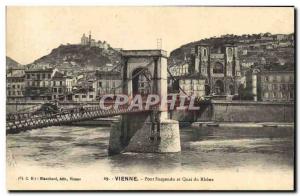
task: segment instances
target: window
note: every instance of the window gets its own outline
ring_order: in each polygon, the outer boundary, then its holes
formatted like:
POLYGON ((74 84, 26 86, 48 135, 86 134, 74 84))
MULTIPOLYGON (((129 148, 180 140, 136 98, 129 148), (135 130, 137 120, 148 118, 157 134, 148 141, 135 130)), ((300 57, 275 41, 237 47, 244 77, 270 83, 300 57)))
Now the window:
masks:
POLYGON ((20 91, 18 91, 17 94, 20 95, 20 91))
POLYGON ((272 84, 268 84, 268 90, 272 90, 272 84))
POLYGON ((89 95, 89 98, 93 98, 93 95, 89 95))
POLYGON ((86 95, 82 95, 82 98, 86 98, 86 95))
POLYGON ((269 81, 272 82, 273 80, 273 76, 269 76, 269 81))
POLYGON ((53 88, 53 92, 57 92, 57 88, 53 88))
POLYGON ((293 92, 290 92, 290 98, 293 99, 294 99, 294 95, 293 92))
POLYGON ((268 76, 265 76, 265 81, 269 81, 269 80, 268 76))
POLYGON ((17 85, 17 88, 20 88, 20 85, 17 85))
POLYGON ((203 56, 207 56, 207 51, 204 47, 203 52, 203 56))
POLYGON ((27 74, 27 79, 30 79, 30 74, 27 74))
POLYGON ((12 85, 12 88, 15 88, 15 85, 12 85))
POLYGON ((232 48, 228 48, 228 56, 232 56, 233 52, 232 48))
POLYGON ((278 75, 276 77, 277 82, 281 82, 281 77, 282 76, 278 75))
POLYGON ((270 93, 272 94, 272 98, 275 98, 275 92, 272 92, 274 93, 270 93))
POLYGON ((99 81, 99 87, 102 87, 102 83, 103 82, 99 81))
POLYGON ((45 79, 45 73, 43 73, 42 76, 43 79, 45 79))
POLYGON ((62 81, 60 81, 60 86, 62 86, 62 81))
POLYGON ((265 98, 268 98, 269 96, 267 92, 265 92, 264 95, 265 98))
POLYGON ((79 95, 75 95, 75 98, 79 98, 79 95))
POLYGON ((223 64, 222 64, 218 62, 214 64, 213 69, 213 73, 224 73, 223 64))
POLYGON ((58 93, 62 93, 62 89, 60 87, 58 90, 58 93))

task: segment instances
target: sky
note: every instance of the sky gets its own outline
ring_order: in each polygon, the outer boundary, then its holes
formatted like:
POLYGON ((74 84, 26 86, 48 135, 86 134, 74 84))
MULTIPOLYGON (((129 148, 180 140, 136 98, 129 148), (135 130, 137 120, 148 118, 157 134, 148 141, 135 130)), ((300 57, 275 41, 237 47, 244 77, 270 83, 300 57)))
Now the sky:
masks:
POLYGON ((28 64, 41 57, 50 53, 52 49, 56 48, 61 44, 73 44, 80 43, 80 39, 83 33, 92 32, 92 37, 97 40, 106 40, 113 48, 134 49, 157 49, 157 38, 162 38, 162 49, 170 52, 184 44, 202 39, 225 34, 237 34, 237 35, 269 32, 275 34, 285 34, 294 32, 294 9, 289 7, 282 8, 278 7, 99 7, 95 6, 91 7, 43 7, 31 6, 21 7, 9 6, 6 10, 6 55, 12 58, 22 64, 28 64))

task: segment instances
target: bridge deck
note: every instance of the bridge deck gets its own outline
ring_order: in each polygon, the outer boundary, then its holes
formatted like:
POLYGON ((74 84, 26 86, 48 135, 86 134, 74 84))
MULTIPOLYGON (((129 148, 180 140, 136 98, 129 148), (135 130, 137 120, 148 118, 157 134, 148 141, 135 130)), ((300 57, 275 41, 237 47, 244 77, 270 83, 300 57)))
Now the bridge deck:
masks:
POLYGON ((66 125, 75 122, 95 119, 95 118, 115 116, 123 114, 142 112, 145 112, 153 110, 153 108, 148 110, 142 109, 144 110, 134 109, 130 110, 124 107, 121 107, 117 109, 103 110, 98 106, 96 107, 92 107, 81 109, 83 108, 76 108, 64 110, 60 112, 56 113, 44 113, 38 114, 30 113, 8 114, 7 116, 6 129, 7 133, 16 133, 27 130, 45 127, 51 126, 55 126, 66 125))

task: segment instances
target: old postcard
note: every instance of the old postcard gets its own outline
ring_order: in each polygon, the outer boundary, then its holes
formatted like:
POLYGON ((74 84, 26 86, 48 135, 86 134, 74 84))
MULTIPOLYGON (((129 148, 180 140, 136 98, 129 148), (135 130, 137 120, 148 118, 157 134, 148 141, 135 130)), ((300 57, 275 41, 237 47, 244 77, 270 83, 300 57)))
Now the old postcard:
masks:
POLYGON ((206 191, 229 190, 235 191, 246 190, 278 190, 293 191, 295 186, 294 164, 295 152, 295 62, 294 7, 240 7, 162 6, 142 7, 116 6, 112 7, 94 6, 7 6, 6 11, 6 178, 8 190, 169 190, 191 190, 206 191))

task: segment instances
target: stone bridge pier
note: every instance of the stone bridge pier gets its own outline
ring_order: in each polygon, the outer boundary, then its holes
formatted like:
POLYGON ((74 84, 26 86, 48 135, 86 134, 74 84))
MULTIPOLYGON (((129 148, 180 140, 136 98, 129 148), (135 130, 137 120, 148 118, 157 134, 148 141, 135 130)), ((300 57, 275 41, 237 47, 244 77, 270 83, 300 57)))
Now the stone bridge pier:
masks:
MULTIPOLYGON (((120 120, 118 123, 114 124, 110 134, 109 147, 109 154, 116 154, 124 152, 155 153, 181 152, 179 126, 178 121, 168 119, 167 108, 163 106, 154 111, 147 111, 138 113, 122 115, 120 120)), ((123 50, 122 55, 124 63, 122 70, 123 93, 131 97, 137 94, 143 95, 152 94, 156 94, 160 96, 167 96, 167 55, 165 51, 161 50, 123 50)))

